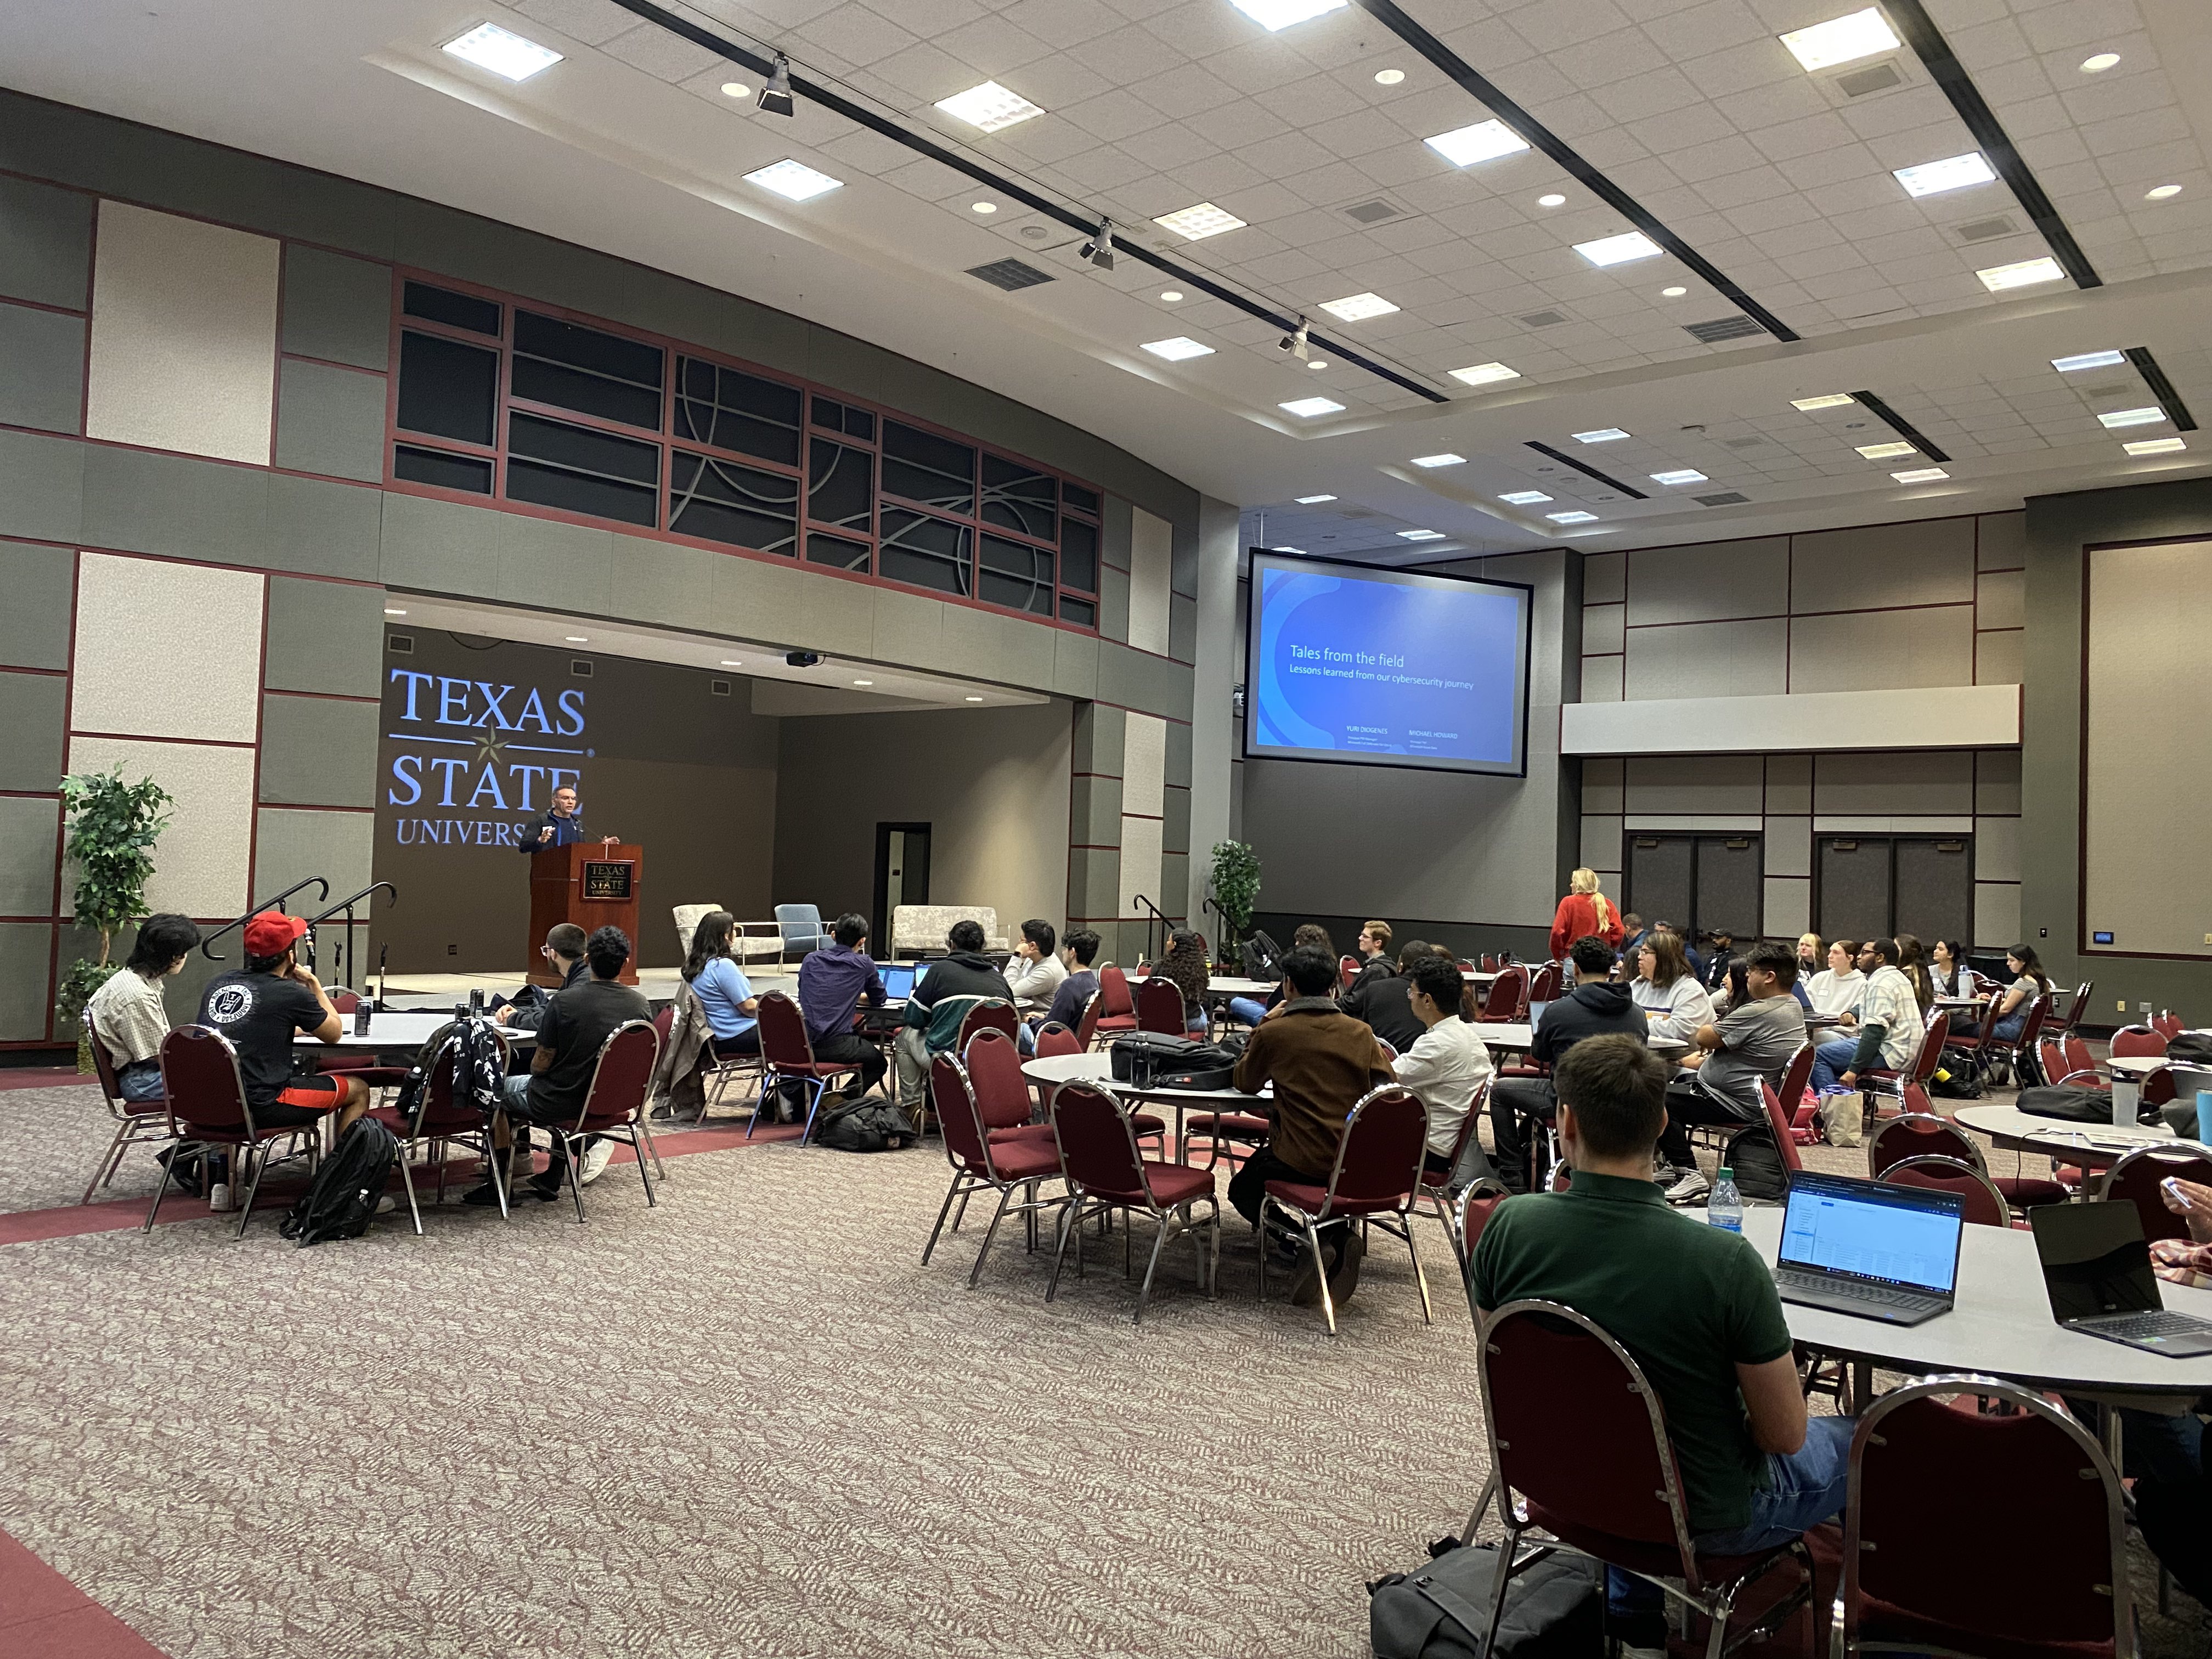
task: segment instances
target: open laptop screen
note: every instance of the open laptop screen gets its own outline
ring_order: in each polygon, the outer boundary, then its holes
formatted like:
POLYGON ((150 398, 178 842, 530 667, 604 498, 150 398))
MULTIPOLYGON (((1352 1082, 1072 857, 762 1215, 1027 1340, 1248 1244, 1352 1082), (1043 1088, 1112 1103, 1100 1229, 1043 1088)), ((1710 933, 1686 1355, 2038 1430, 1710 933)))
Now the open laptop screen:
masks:
POLYGON ((915 969, 910 965, 880 965, 878 970, 888 1000, 902 1000, 910 996, 915 980, 915 969))
POLYGON ((1778 1255, 1781 1266, 1825 1271, 1948 1295, 1954 1287, 1963 1220, 1963 1201, 1955 1194, 1801 1172, 1792 1176, 1778 1255))
POLYGON ((2163 1305, 2139 1213, 2132 1202, 2106 1202, 2038 1206, 2028 1213, 2053 1315, 2060 1323, 2107 1314, 2156 1310, 2163 1305))

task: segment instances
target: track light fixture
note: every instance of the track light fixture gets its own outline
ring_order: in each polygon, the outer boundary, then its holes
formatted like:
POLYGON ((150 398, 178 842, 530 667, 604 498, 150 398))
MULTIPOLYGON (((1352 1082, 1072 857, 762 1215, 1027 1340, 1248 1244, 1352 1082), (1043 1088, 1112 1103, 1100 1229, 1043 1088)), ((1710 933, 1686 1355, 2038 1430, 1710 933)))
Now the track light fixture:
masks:
POLYGON ((1115 262, 1112 227, 1109 220, 1102 219, 1097 230, 1079 251, 1079 257, 1103 270, 1112 270, 1115 262))
POLYGON ((775 55, 769 75, 757 100, 757 107, 763 112, 790 118, 795 114, 795 106, 790 82, 790 68, 787 56, 778 51, 775 55))
POLYGON ((1310 359, 1309 324, 1307 319, 1301 314, 1292 332, 1285 335, 1279 343, 1279 349, 1290 354, 1297 361, 1305 362, 1310 359))

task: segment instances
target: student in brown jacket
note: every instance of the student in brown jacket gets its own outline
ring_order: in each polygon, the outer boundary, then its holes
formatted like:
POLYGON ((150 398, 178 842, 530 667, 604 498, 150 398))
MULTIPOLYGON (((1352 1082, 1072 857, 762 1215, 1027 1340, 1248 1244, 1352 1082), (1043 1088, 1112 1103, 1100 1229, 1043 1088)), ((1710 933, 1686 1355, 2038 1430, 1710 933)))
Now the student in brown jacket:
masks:
MULTIPOLYGON (((1273 1083, 1272 1137, 1244 1162, 1229 1184, 1229 1199, 1247 1220, 1259 1226, 1266 1184, 1272 1181, 1327 1186, 1352 1108, 1370 1088, 1394 1080, 1392 1066, 1369 1026, 1340 1009, 1333 998, 1338 966, 1328 954, 1309 945, 1289 951, 1282 964, 1288 994, 1255 1028, 1234 1073, 1234 1085, 1249 1092, 1273 1083)), ((1340 1221, 1321 1230, 1332 1298, 1341 1304, 1356 1287, 1364 1248, 1357 1234, 1340 1221)), ((1273 1245, 1298 1260, 1290 1299, 1302 1306, 1319 1300, 1320 1277, 1310 1254, 1288 1237, 1273 1245)))

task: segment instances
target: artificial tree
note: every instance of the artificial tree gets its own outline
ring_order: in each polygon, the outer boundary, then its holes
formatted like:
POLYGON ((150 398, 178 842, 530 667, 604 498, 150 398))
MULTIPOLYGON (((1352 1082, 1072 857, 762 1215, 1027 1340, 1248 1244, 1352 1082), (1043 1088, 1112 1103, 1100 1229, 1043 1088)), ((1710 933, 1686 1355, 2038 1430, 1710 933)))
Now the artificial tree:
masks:
POLYGON ((1245 843, 1231 840, 1217 842, 1212 848, 1211 882, 1215 907, 1229 932, 1218 955, 1225 961, 1233 957, 1241 934, 1249 929, 1261 884, 1261 865, 1255 852, 1245 843))
MULTIPOLYGON (((149 914, 144 888, 155 868, 153 848, 169 820, 173 798, 149 777, 125 783, 119 763, 109 773, 70 774, 61 781, 64 812, 68 831, 66 854, 77 872, 72 906, 77 926, 97 931, 101 943, 98 961, 78 959, 64 970, 58 982, 56 1009, 64 1030, 74 1027, 88 999, 114 971, 111 960, 114 936, 121 927, 149 914)), ((80 1068, 88 1070, 90 1057, 80 1036, 80 1068)))

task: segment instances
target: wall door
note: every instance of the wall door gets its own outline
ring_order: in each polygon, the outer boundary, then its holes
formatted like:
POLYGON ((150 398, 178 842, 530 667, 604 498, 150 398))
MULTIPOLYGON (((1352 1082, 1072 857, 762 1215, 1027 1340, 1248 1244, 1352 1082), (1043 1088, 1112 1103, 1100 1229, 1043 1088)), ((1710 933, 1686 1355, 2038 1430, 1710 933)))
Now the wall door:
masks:
POLYGON ((1968 836, 1832 836, 1820 837, 1816 848, 1817 927, 1823 938, 1858 939, 1910 932, 1926 944, 1937 938, 1972 940, 1972 841, 1968 836))
POLYGON ((1650 923, 1666 919, 1687 936, 1725 927, 1741 941, 1760 938, 1763 915, 1763 859, 1760 837, 1755 835, 1629 833, 1625 905, 1650 923))
POLYGON ((1937 938, 1972 942, 1972 864, 1970 837, 1957 836, 1899 837, 1894 842, 1895 889, 1894 926, 1896 932, 1914 933, 1925 945, 1937 938))
POLYGON ((875 956, 889 960, 890 914, 897 905, 929 903, 931 824, 925 823, 878 823, 876 828, 876 852, 872 942, 875 956))

